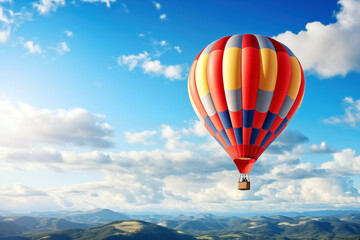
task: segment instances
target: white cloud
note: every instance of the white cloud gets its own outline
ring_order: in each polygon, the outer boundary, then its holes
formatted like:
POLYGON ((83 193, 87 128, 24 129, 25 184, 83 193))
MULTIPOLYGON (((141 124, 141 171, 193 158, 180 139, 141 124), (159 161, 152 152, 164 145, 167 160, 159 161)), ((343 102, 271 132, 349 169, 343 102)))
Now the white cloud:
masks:
POLYGON ((149 141, 149 139, 157 133, 156 131, 144 130, 146 131, 136 132, 124 131, 126 141, 129 143, 133 144, 138 143, 146 145, 151 145, 155 143, 153 141, 149 141))
POLYGON ((50 164, 54 163, 63 162, 62 154, 54 149, 19 149, 4 149, 0 151, 0 155, 4 161, 11 163, 50 163, 50 164))
MULTIPOLYGON (((75 171, 85 171, 103 173, 103 180, 38 190, 22 185, 23 189, 29 189, 35 193, 26 195, 22 198, 15 197, 21 192, 13 186, 5 186, 4 197, 8 201, 0 201, 3 207, 9 208, 35 206, 35 201, 44 203, 44 199, 56 203, 58 208, 89 209, 99 207, 117 210, 171 210, 219 212, 224 211, 258 211, 259 207, 263 211, 288 211, 309 208, 323 209, 337 207, 356 207, 360 199, 360 194, 353 184, 350 177, 343 177, 350 174, 359 174, 360 168, 359 156, 355 156, 354 152, 347 150, 334 154, 334 160, 326 162, 320 167, 299 161, 288 160, 296 155, 301 155, 301 151, 297 150, 298 146, 303 144, 306 137, 294 131, 280 141, 281 145, 290 138, 296 136, 291 148, 286 146, 280 153, 263 156, 255 165, 252 177, 252 191, 240 192, 236 189, 238 173, 232 161, 218 145, 214 148, 205 148, 201 146, 211 144, 216 141, 207 142, 210 138, 193 139, 196 134, 195 127, 199 122, 190 123, 188 128, 176 128, 163 124, 159 132, 164 144, 161 148, 158 143, 152 150, 109 152, 93 151, 89 152, 63 151, 49 148, 27 149, 0 149, 0 165, 9 168, 9 164, 20 165, 30 171, 44 169, 58 172, 75 171), (36 190, 43 194, 42 198, 30 197, 37 194, 36 190), (12 197, 10 192, 16 192, 12 197), (345 172, 334 171, 340 169, 345 172), (244 204, 239 204, 240 199, 244 204), (222 155, 216 154, 222 151, 222 155)), ((148 140, 156 131, 147 130, 137 134, 133 132, 128 135, 136 142, 144 138, 148 140)), ((323 150, 323 143, 318 147, 323 150)))
POLYGON ((65 32, 66 36, 71 37, 72 39, 73 36, 73 32, 68 30, 63 31, 65 32))
POLYGON ((207 136, 209 134, 205 127, 203 123, 198 120, 191 122, 190 128, 182 128, 184 129, 182 131, 184 135, 188 136, 192 134, 196 136, 202 137, 207 136))
POLYGON ((157 10, 160 10, 161 8, 161 4, 157 2, 153 1, 153 3, 157 10))
POLYGON ((337 75, 345 75, 350 71, 360 71, 360 50, 358 46, 360 35, 360 6, 360 1, 356 0, 338 0, 341 7, 340 11, 336 15, 336 22, 326 25, 319 22, 315 22, 307 23, 304 30, 297 33, 287 31, 275 37, 275 39, 287 45, 295 54, 299 59, 304 69, 313 71, 323 77, 331 77, 337 75))
POLYGON ((145 34, 141 33, 137 35, 140 37, 145 37, 145 34))
POLYGON ((182 78, 182 69, 181 65, 162 65, 160 61, 158 60, 155 60, 151 61, 147 61, 143 62, 142 67, 145 73, 152 73, 156 75, 161 75, 171 80, 178 80, 182 78))
POLYGON ((324 153, 328 154, 333 152, 334 150, 329 147, 326 143, 327 142, 323 141, 319 144, 320 145, 312 144, 310 148, 311 153, 324 153))
POLYGON ((32 13, 26 11, 26 8, 22 8, 20 12, 15 12, 10 9, 6 9, 5 7, 1 6, 0 7, 0 43, 4 43, 8 41, 10 37, 12 31, 15 31, 24 21, 29 20, 32 18, 32 13))
POLYGON ((4 12, 4 7, 3 9, 0 5, 0 22, 7 23, 9 23, 13 21, 14 20, 9 19, 4 12))
POLYGON ((13 19, 9 18, 9 16, 4 12, 9 11, 4 8, 0 6, 0 22, 3 28, 4 29, 0 29, 0 42, 3 43, 7 42, 10 36, 11 29, 11 25, 14 21, 13 19))
POLYGON ((69 52, 70 50, 70 49, 67 44, 66 42, 60 42, 56 48, 55 48, 59 54, 64 54, 65 52, 69 52))
POLYGON ((182 51, 180 47, 181 46, 174 46, 174 49, 179 53, 183 52, 182 51))
POLYGON ((345 97, 343 101, 345 105, 345 111, 344 115, 340 116, 333 116, 329 118, 324 120, 325 123, 330 124, 341 124, 343 123, 355 128, 357 127, 360 122, 360 98, 359 100, 355 100, 351 97, 345 97))
MULTIPOLYGON (((241 192, 236 189, 237 183, 237 171, 220 171, 201 176, 194 174, 188 174, 180 176, 170 175, 163 179, 142 174, 128 174, 120 172, 106 172, 104 181, 92 182, 61 187, 49 188, 42 191, 23 186, 32 190, 36 196, 36 191, 44 195, 42 199, 46 199, 50 202, 56 202, 58 206, 67 209, 78 209, 109 208, 120 211, 138 210, 164 211, 168 210, 176 211, 180 210, 185 211, 221 212, 230 212, 239 211, 243 212, 254 211, 298 211, 305 208, 314 209, 327 209, 337 207, 357 207, 360 200, 359 194, 350 182, 345 178, 311 178, 299 180, 274 181, 268 182, 256 179, 252 180, 252 191, 241 192)), ((11 197, 12 187, 7 188, 7 201, 2 204, 3 207, 12 210, 11 205, 15 202, 18 208, 25 207, 34 201, 40 202, 38 198, 26 195, 22 198, 16 197, 11 197)))
POLYGON ((45 15, 49 13, 51 11, 56 11, 56 9, 60 6, 65 6, 65 0, 39 0, 39 2, 35 2, 33 3, 33 7, 37 9, 37 10, 40 14, 45 15))
MULTIPOLYGON (((198 124, 195 121, 195 124, 191 124, 189 128, 175 129, 168 125, 163 124, 161 127, 161 138, 165 140, 164 149, 171 151, 179 151, 192 152, 195 156, 194 148, 198 148, 199 152, 214 152, 214 157, 221 148, 213 148, 203 147, 200 143, 200 145, 195 144, 183 138, 186 137, 199 136, 203 138, 204 134, 198 124)), ((215 140, 211 139, 211 143, 215 142, 215 140)), ((204 145, 208 145, 207 141, 204 145)), ((208 136, 207 134, 204 136, 208 136)))
POLYGON ((83 2, 96 3, 100 2, 101 3, 105 3, 108 8, 112 7, 111 6, 111 3, 114 3, 118 0, 80 0, 83 2))
POLYGON ((27 41, 24 43, 24 47, 27 48, 30 54, 34 54, 38 53, 38 54, 42 53, 42 49, 41 48, 38 44, 34 44, 34 42, 32 41, 27 41))
MULTIPOLYGON (((360 197, 351 184, 344 178, 331 177, 319 178, 314 177, 300 180, 277 181, 261 186, 260 190, 255 193, 255 195, 263 198, 267 202, 271 202, 273 206, 279 204, 286 205, 285 203, 296 203, 299 206, 316 206, 319 208, 324 208, 335 205, 351 206, 355 206, 360 199, 360 197)), ((294 207, 293 204, 288 205, 294 207)))
POLYGON ((138 63, 143 61, 148 60, 150 59, 149 55, 145 50, 144 52, 137 55, 123 55, 119 57, 118 57, 117 61, 119 65, 127 65, 130 71, 134 69, 138 64, 138 63))
POLYGON ((0 196, 7 197, 28 197, 41 196, 45 196, 48 195, 44 192, 36 190, 33 189, 20 184, 14 184, 11 186, 0 186, 0 196))
POLYGON ((69 110, 59 109, 54 110, 46 109, 38 109, 28 104, 19 102, 15 105, 9 101, 1 100, 0 103, 0 146, 19 147, 23 147, 50 144, 54 144, 60 146, 65 146, 70 144, 78 146, 103 147, 110 147, 113 143, 113 128, 101 118, 82 108, 74 108, 69 110))
POLYGON ((5 30, 0 30, 0 42, 3 43, 7 42, 10 36, 10 28, 9 28, 5 30))
POLYGON ((167 125, 162 125, 161 134, 161 136, 164 140, 165 138, 167 142, 165 145, 166 148, 170 150, 177 150, 179 147, 179 141, 181 137, 180 132, 174 130, 171 126, 167 125))
POLYGON ((151 60, 151 59, 149 55, 145 50, 144 52, 137 55, 123 55, 119 57, 118 57, 117 61, 119 65, 127 65, 130 71, 134 69, 135 67, 139 65, 144 71, 144 73, 149 74, 157 75, 158 76, 162 76, 171 80, 177 80, 182 79, 182 66, 180 65, 164 65, 158 60, 151 60))
MULTIPOLYGON (((184 134, 184 129, 175 129, 168 125, 162 125, 160 133, 161 135, 160 142, 164 142, 162 147, 157 144, 154 149, 138 151, 123 151, 116 153, 97 152, 81 153, 58 150, 51 148, 45 148, 42 146, 63 146, 70 143, 72 136, 66 138, 54 139, 59 136, 47 136, 66 132, 71 133, 72 129, 68 130, 64 130, 65 126, 54 133, 44 136, 35 129, 32 134, 27 130, 22 127, 18 127, 23 133, 23 137, 22 142, 16 142, 9 138, 17 134, 12 131, 12 134, 2 134, 10 140, 4 144, 0 144, 0 163, 22 163, 23 167, 27 165, 37 164, 41 164, 44 168, 60 172, 71 169, 88 170, 101 170, 129 173, 146 171, 147 175, 160 177, 165 176, 170 173, 175 175, 193 172, 208 172, 210 168, 214 170, 227 168, 232 169, 233 163, 226 158, 218 159, 215 153, 221 149, 220 147, 215 149, 203 149, 197 144, 190 142, 185 139, 187 134, 184 134), (35 139, 31 143, 31 148, 25 148, 24 144, 28 141, 25 137, 35 139), (151 163, 145 170, 141 167, 146 165, 151 162, 151 163), (206 157, 198 157, 204 154, 206 157), (42 140, 37 140, 40 138, 45 138, 42 140), (210 156, 206 155, 211 152, 210 156), (56 142, 60 140, 60 144, 56 142), (18 144, 10 144, 14 142, 18 144)), ((160 138, 150 138, 158 132, 154 130, 135 133, 131 133, 125 136, 129 142, 151 144, 160 138)), ((52 127, 53 123, 47 123, 49 126, 42 125, 43 120, 37 120, 42 127, 46 129, 52 127)), ((33 124, 29 121, 28 128, 34 128, 33 124)), ((14 121, 14 125, 19 126, 18 121, 14 121)), ((8 123, 3 126, 8 128, 8 123)), ((59 127, 62 124, 58 122, 59 127)))
POLYGON ((165 40, 163 40, 159 42, 160 46, 164 46, 168 44, 165 40))
POLYGON ((360 156, 355 156, 355 151, 351 149, 345 149, 341 151, 333 154, 334 160, 332 161, 326 162, 321 165, 321 169, 325 169, 339 175, 359 175, 360 173, 360 156))
POLYGON ((166 20, 167 19, 167 15, 165 14, 161 14, 160 17, 161 20, 166 20))

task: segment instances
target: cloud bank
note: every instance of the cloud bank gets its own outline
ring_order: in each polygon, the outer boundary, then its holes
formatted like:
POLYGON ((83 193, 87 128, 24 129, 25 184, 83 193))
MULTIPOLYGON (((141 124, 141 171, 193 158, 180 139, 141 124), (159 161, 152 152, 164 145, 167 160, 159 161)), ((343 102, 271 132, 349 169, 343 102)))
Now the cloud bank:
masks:
POLYGON ((81 108, 76 108, 68 110, 62 109, 50 110, 52 109, 38 109, 28 104, 19 102, 15 104, 6 100, 0 100, 0 146, 17 147, 17 148, 38 146, 39 145, 50 144, 58 146, 68 145, 83 146, 99 148, 111 147, 113 145, 114 135, 113 129, 101 116, 93 114, 86 110, 81 108))
POLYGON ((299 59, 304 69, 315 73, 325 78, 340 75, 345 75, 351 71, 360 71, 360 50, 358 47, 358 40, 360 37, 360 8, 360 2, 356 0, 341 0, 337 3, 340 5, 340 10, 336 15, 336 22, 325 25, 319 22, 315 22, 307 23, 304 30, 297 33, 287 31, 276 36, 274 38, 288 46, 295 54, 299 59))
POLYGON ((309 139, 300 132, 288 129, 281 136, 256 163, 252 172, 252 191, 241 192, 236 189, 236 183, 239 175, 233 163, 215 140, 207 136, 199 121, 189 122, 185 128, 175 128, 169 125, 161 125, 159 129, 136 132, 132 131, 124 131, 124 138, 130 144, 148 144, 147 150, 117 151, 108 152, 101 150, 78 151, 53 147, 69 143, 78 146, 83 144, 87 146, 109 144, 104 138, 111 136, 112 131, 105 123, 103 119, 83 109, 57 110, 38 109, 25 104, 14 105, 7 103, 7 118, 3 122, 9 131, 5 136, 14 135, 18 141, 21 136, 11 129, 10 121, 17 126, 25 125, 30 127, 21 127, 23 137, 32 129, 31 139, 21 143, 14 141, 10 144, 0 144, 0 167, 11 173, 16 173, 20 171, 36 174, 41 171, 63 174, 73 171, 88 173, 102 173, 103 179, 94 181, 58 187, 37 188, 20 182, 0 188, 0 204, 11 211, 23 206, 24 211, 29 206, 36 209, 45 208, 74 209, 110 208, 116 210, 151 211, 176 211, 180 208, 184 211, 228 212, 241 211, 279 211, 300 210, 305 207, 309 209, 322 209, 338 207, 357 207, 360 200, 360 193, 352 180, 352 176, 360 174, 360 157, 351 149, 334 151, 324 142, 317 144, 309 144, 309 139), (308 154, 329 154, 331 159, 318 166, 302 160, 303 156, 308 154), (89 138, 89 134, 95 138, 83 143, 84 138, 89 138), (63 124, 62 130, 57 128, 63 124), (42 206, 36 207, 40 202, 42 206))

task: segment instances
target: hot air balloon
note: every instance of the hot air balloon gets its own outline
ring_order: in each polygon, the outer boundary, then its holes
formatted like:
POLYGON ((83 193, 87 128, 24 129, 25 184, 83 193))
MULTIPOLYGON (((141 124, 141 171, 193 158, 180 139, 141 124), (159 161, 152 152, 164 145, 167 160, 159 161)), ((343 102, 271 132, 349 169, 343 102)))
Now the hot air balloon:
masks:
POLYGON ((188 88, 190 100, 195 112, 208 131, 223 148, 232 159, 240 173, 238 185, 238 190, 250 190, 249 174, 256 161, 267 148, 281 133, 285 129, 296 113, 303 99, 305 82, 303 70, 299 61, 290 49, 283 44, 269 37, 249 34, 239 34, 225 37, 211 43, 198 54, 191 66, 188 81, 188 88))

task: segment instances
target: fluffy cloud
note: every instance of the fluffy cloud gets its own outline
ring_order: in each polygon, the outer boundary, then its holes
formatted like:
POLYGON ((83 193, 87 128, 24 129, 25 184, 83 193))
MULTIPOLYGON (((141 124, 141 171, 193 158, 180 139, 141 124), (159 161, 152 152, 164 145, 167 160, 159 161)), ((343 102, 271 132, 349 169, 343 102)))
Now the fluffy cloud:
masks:
POLYGON ((183 128, 182 131, 184 134, 184 135, 188 136, 192 134, 194 134, 196 136, 203 137, 208 135, 209 134, 205 127, 203 123, 197 120, 190 123, 190 127, 188 128, 183 128))
MULTIPOLYGON (((348 182, 346 178, 338 178, 330 177, 320 178, 314 177, 301 180, 276 181, 262 186, 259 191, 257 191, 255 195, 262 197, 266 201, 272 202, 274 206, 276 201, 278 203, 285 202, 295 202, 300 205, 310 205, 320 207, 320 206, 327 207, 336 205, 351 206, 356 206, 356 202, 360 201, 360 195, 352 185, 352 184, 348 182)), ((292 204, 289 205, 294 207, 292 204)))
POLYGON ((124 131, 126 141, 131 144, 140 143, 146 145, 151 145, 155 143, 151 141, 148 140, 157 133, 156 131, 144 130, 146 131, 136 132, 124 131))
POLYGON ((32 150, 26 149, 3 149, 1 150, 0 151, 0 155, 2 158, 4 162, 13 163, 47 163, 51 164, 56 163, 63 162, 63 158, 60 152, 59 152, 54 149, 30 149, 32 150))
POLYGON ((5 23, 9 23, 13 21, 14 20, 9 19, 9 18, 5 13, 5 9, 0 6, 0 22, 5 23))
MULTIPOLYGON (((155 7, 157 10, 161 10, 162 7, 161 4, 155 1, 153 1, 153 3, 155 7)), ((162 20, 166 20, 167 19, 167 15, 164 13, 162 14, 158 17, 162 20)))
MULTIPOLYGON (((58 7, 62 7, 65 6, 65 0, 39 0, 38 2, 34 2, 33 5, 34 9, 35 7, 39 13, 43 15, 49 14, 49 12, 54 11, 56 11, 58 7)), ((81 0, 82 2, 95 3, 105 3, 108 8, 112 5, 110 4, 116 2, 116 0, 81 0)))
POLYGON ((73 32, 69 30, 66 30, 64 31, 66 35, 67 36, 72 38, 73 36, 73 32))
POLYGON ((130 71, 134 69, 138 65, 143 69, 144 73, 158 76, 162 76, 171 80, 177 80, 182 79, 182 70, 183 70, 181 65, 164 65, 158 60, 151 60, 151 58, 148 53, 145 50, 144 52, 137 55, 123 55, 119 57, 118 57, 117 61, 119 65, 123 65, 128 66, 128 67, 130 71))
POLYGON ((60 42, 56 48, 55 48, 58 53, 60 54, 64 54, 65 52, 69 52, 70 50, 70 49, 67 44, 66 42, 60 42))
POLYGON ((36 53, 40 54, 42 51, 41 47, 37 44, 36 43, 35 45, 33 41, 27 41, 24 43, 24 47, 27 48, 29 53, 32 54, 36 54, 36 53))
POLYGON ((118 57, 117 61, 119 65, 127 65, 130 71, 134 69, 138 64, 140 62, 146 61, 150 60, 149 54, 145 51, 144 52, 137 55, 123 55, 119 57, 118 57))
POLYGON ((108 8, 112 7, 111 6, 111 3, 114 3, 118 0, 80 0, 83 2, 96 3, 100 2, 101 3, 105 3, 108 8))
POLYGON ((176 80, 181 79, 182 68, 181 65, 164 65, 158 60, 154 60, 152 61, 145 61, 141 66, 143 69, 145 73, 151 73, 156 75, 163 76, 171 80, 176 80))
POLYGON ((163 40, 159 41, 154 41, 154 44, 156 45, 165 46, 170 44, 166 41, 164 40, 163 40))
MULTIPOLYGON (((7 146, 0 147, 0 162, 7 163, 22 163, 24 166, 36 164, 41 164, 47 169, 52 169, 58 171, 67 171, 68 169, 89 170, 97 171, 100 169, 108 171, 121 172, 129 174, 136 172, 159 177, 169 175, 167 174, 179 175, 192 172, 202 172, 217 171, 220 169, 232 169, 233 165, 232 161, 227 161, 224 154, 220 148, 202 148, 200 144, 196 144, 188 141, 183 131, 190 132, 189 130, 179 129, 175 129, 167 125, 162 125, 160 132, 161 138, 164 142, 163 147, 155 146, 153 150, 131 151, 123 151, 115 153, 98 152, 80 153, 69 151, 62 151, 51 148, 43 148, 40 144, 35 148, 6 148, 7 146), (217 151, 223 153, 223 158, 219 161, 217 151), (144 169, 145 164, 149 167, 144 169)), ((148 137, 154 135, 157 131, 145 131, 138 133, 131 133, 124 137, 133 142, 143 141, 142 136, 148 137)), ((54 144, 53 140, 45 142, 49 145, 54 144)), ((211 139, 210 144, 214 143, 215 141, 211 139)), ((146 141, 148 144, 152 141, 146 141)), ((205 145, 209 144, 205 141, 205 145)), ((29 123, 30 127, 33 124, 29 123)), ((61 122, 56 125, 61 125, 61 122)))
POLYGON ((68 110, 60 109, 55 110, 43 109, 38 109, 28 104, 20 103, 14 104, 3 99, 0 103, 0 146, 7 146, 18 147, 31 146, 41 144, 47 144, 64 145, 73 144, 79 146, 102 147, 108 147, 112 146, 113 140, 113 128, 100 117, 91 113, 83 108, 76 108, 68 110))
POLYGON ((269 169, 269 171, 264 173, 263 174, 260 178, 268 180, 289 179, 304 179, 314 177, 322 177, 326 176, 327 173, 328 172, 322 169, 317 169, 313 164, 309 163, 301 163, 300 161, 288 162, 283 162, 275 160, 276 161, 272 161, 273 166, 269 168, 268 163, 267 166, 269 169))
POLYGON ((3 43, 7 42, 10 36, 10 28, 5 29, 7 30, 0 30, 0 42, 3 43))
POLYGON ((324 120, 325 123, 330 124, 346 124, 350 126, 355 128, 360 122, 360 98, 359 100, 355 100, 351 97, 345 97, 343 101, 345 105, 345 111, 344 115, 340 116, 334 116, 324 120))
POLYGON ((157 10, 160 10, 161 8, 161 4, 157 2, 153 1, 153 3, 157 10))
POLYGON ((164 14, 161 14, 159 18, 162 20, 167 20, 167 16, 164 12, 164 14))
POLYGON ((33 3, 33 7, 37 9, 37 10, 40 14, 45 15, 49 13, 51 11, 56 11, 56 9, 60 6, 65 6, 65 0, 39 0, 39 2, 35 2, 33 3))
POLYGON ((28 197, 41 196, 45 196, 48 195, 44 192, 36 190, 20 184, 14 184, 11 186, 0 186, 0 196, 5 197, 28 197))
POLYGON ((205 137, 205 129, 200 129, 201 121, 189 122, 187 128, 177 128, 167 125, 162 125, 159 130, 151 130, 125 133, 125 139, 133 143, 144 141, 149 143, 152 136, 159 135, 158 141, 148 150, 108 152, 96 151, 85 152, 67 151, 40 146, 25 149, 0 147, 0 166, 11 171, 37 171, 41 169, 61 173, 72 171, 101 173, 104 177, 100 180, 73 185, 49 188, 38 190, 20 183, 22 189, 30 189, 29 192, 40 193, 38 197, 25 196, 20 199, 15 196, 19 194, 16 185, 4 186, 7 202, 0 201, 2 205, 11 209, 15 208, 14 202, 19 206, 36 206, 35 201, 56 203, 57 208, 75 209, 110 208, 117 210, 172 210, 181 209, 185 211, 256 211, 260 208, 264 211, 298 210, 304 207, 322 209, 337 207, 356 207, 360 199, 360 193, 351 180, 351 176, 360 172, 360 159, 352 150, 345 150, 335 153, 332 160, 324 163, 319 167, 301 160, 302 155, 309 153, 311 149, 315 151, 322 151, 327 148, 326 144, 304 146, 309 140, 298 131, 284 131, 285 136, 278 139, 278 149, 270 154, 265 154, 255 165, 252 175, 252 191, 240 192, 236 188, 239 175, 232 161, 215 141, 209 137, 205 137), (8 194, 14 188, 15 195, 8 194), (20 165, 20 170, 15 169, 20 165))
POLYGON ((50 202, 56 202, 59 207, 66 209, 78 209, 109 208, 120 211, 139 210, 162 211, 166 210, 175 211, 179 209, 183 211, 226 212, 240 211, 244 212, 253 211, 300 211, 305 206, 311 209, 327 209, 337 207, 357 207, 360 200, 360 196, 357 190, 347 178, 340 177, 326 177, 322 178, 314 177, 300 180, 272 181, 265 181, 257 179, 252 179, 252 191, 241 192, 236 189, 237 183, 237 171, 221 171, 202 176, 191 174, 180 176, 169 175, 162 180, 158 178, 145 175, 107 172, 104 181, 91 182, 69 186, 37 190, 22 186, 43 195, 41 199, 30 195, 20 198, 15 196, 11 197, 13 186, 6 187, 8 195, 7 200, 2 206, 10 210, 19 209, 19 201, 24 208, 28 205, 34 205, 35 201, 46 199, 50 202), (17 208, 10 206, 17 202, 17 208))
POLYGON ((334 173, 334 174, 341 175, 359 175, 360 173, 360 156, 355 156, 355 151, 351 149, 344 149, 343 151, 337 152, 333 154, 334 160, 332 161, 326 162, 321 165, 321 169, 324 169, 334 173))
POLYGON ((8 41, 10 37, 12 31, 18 27, 23 21, 31 19, 31 13, 25 11, 25 7, 19 12, 15 12, 10 9, 6 9, 5 7, 1 6, 0 7, 0 43, 4 43, 8 41))
POLYGON ((311 153, 322 153, 329 154, 334 152, 334 150, 327 145, 325 141, 322 141, 319 145, 313 144, 311 145, 310 149, 311 153))
POLYGON ((10 36, 10 25, 9 23, 10 21, 8 17, 4 12, 5 12, 5 10, 4 8, 0 6, 0 22, 3 27, 3 29, 0 29, 0 42, 3 43, 7 41, 10 36))
POLYGON ((296 54, 305 70, 313 71, 323 77, 331 77, 337 75, 345 75, 351 70, 360 71, 360 51, 358 47, 358 41, 360 37, 360 15, 358 14, 360 10, 360 2, 357 0, 338 0, 341 7, 340 11, 336 15, 336 22, 326 25, 319 22, 312 22, 305 25, 305 30, 295 33, 288 31, 277 36, 275 38, 289 47, 296 54))

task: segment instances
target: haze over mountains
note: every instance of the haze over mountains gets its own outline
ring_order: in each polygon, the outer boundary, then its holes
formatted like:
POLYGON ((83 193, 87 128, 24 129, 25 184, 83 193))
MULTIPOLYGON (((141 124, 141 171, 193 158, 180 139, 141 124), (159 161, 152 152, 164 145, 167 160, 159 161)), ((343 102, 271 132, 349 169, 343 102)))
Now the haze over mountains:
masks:
POLYGON ((211 239, 215 240, 236 239, 360 239, 360 211, 331 211, 307 212, 294 216, 275 215, 271 216, 249 216, 245 217, 231 216, 218 216, 211 214, 185 215, 183 214, 175 216, 156 214, 124 214, 105 209, 96 209, 89 211, 57 212, 35 212, 22 216, 10 212, 0 211, 5 216, 0 217, 0 239, 185 239, 211 239))

